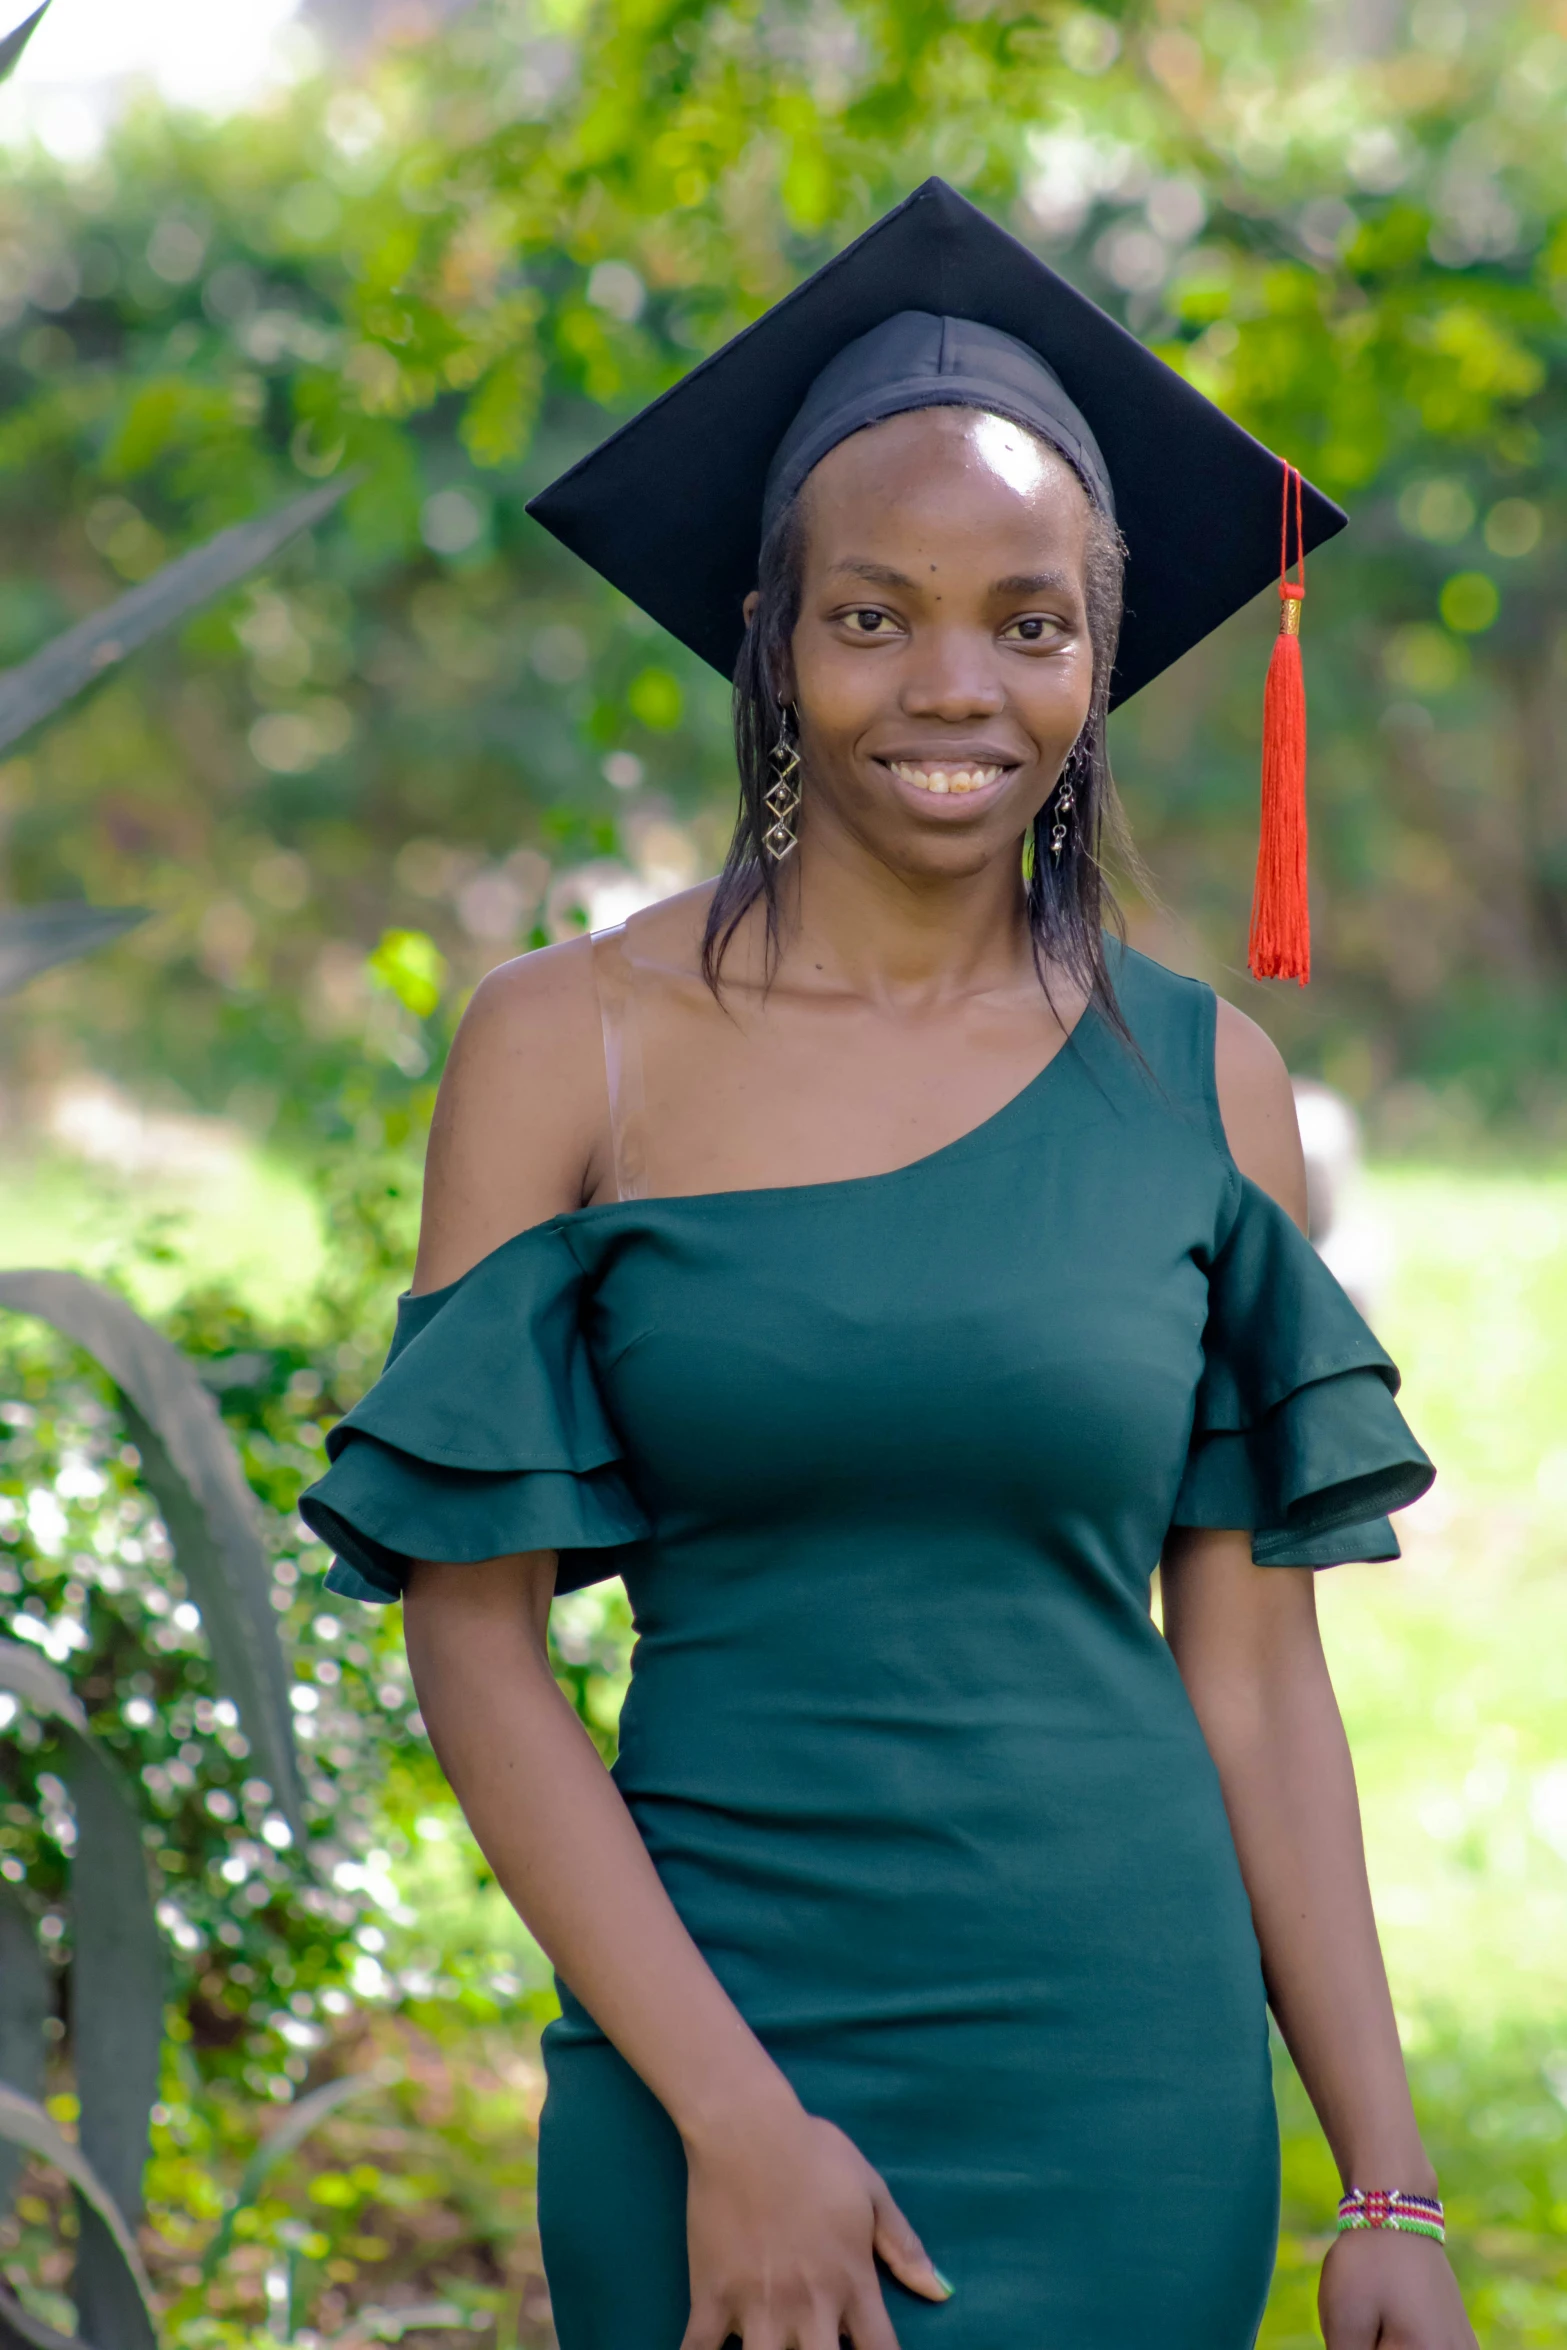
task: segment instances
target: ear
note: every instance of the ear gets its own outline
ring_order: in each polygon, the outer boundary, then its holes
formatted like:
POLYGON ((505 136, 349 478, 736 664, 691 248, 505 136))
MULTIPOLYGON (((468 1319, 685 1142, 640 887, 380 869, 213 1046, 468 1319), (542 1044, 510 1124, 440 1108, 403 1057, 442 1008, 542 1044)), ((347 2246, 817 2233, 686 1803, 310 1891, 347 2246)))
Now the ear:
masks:
POLYGON ((744 600, 742 608, 743 621, 748 629, 751 624, 761 601, 759 588, 751 591, 744 600))

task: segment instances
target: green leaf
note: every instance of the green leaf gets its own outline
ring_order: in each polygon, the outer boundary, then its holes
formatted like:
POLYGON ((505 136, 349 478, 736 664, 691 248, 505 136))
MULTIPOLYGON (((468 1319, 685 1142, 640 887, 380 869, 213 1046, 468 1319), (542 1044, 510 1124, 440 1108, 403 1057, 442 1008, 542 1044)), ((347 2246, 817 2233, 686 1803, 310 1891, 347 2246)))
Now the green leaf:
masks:
MULTIPOLYGON (((66 1730, 70 1748, 67 1771, 78 1835, 71 1868, 74 1926, 71 1998, 72 2049, 80 2107, 83 2156, 108 2197, 122 2228, 139 2218, 150 2112, 158 2086, 163 2024, 164 1965, 139 1823, 120 1771, 92 1736, 82 1707, 62 1674, 22 1643, 0 1642, 0 1686, 66 1730)), ((154 2340, 134 2276, 129 2277, 113 2226, 83 2191, 75 2295, 88 2338, 115 2344, 115 2350, 147 2350, 154 2340)))
POLYGON ((0 1306, 44 1320, 92 1353, 120 1389, 128 1428, 141 1454, 144 1479, 164 1519, 180 1571, 201 1614, 217 1678, 237 1707, 260 1774, 267 1778, 301 1848, 307 1838, 296 1772, 286 1672, 270 1601, 270 1575, 248 1486, 214 1400, 183 1356, 115 1294, 73 1273, 48 1270, 0 1272, 0 1306))
POLYGON ((30 2313, 4 2286, 0 2284, 0 2350, 19 2350, 25 2345, 28 2350, 91 2350, 77 2335, 66 2335, 30 2313))
MULTIPOLYGON (((133 2224, 140 2218, 151 2109, 157 2097, 162 2050, 165 1965, 137 1818, 121 1772, 89 1738, 75 1739, 65 1773, 76 1818, 77 1840, 71 1872, 74 1937, 71 1992, 71 2043, 81 2114, 81 2144, 120 2209, 133 2224)), ((75 2293, 80 2322, 90 2338, 132 2346, 142 2331, 115 2244, 96 2214, 84 2208, 77 2255, 75 2293)))
MULTIPOLYGON (((127 2306, 140 2313, 142 2338, 155 2346, 157 2337, 151 2308, 150 2287, 132 2232, 123 2213, 81 2150, 67 2139, 41 2105, 9 2088, 0 2085, 0 2138, 59 2170, 73 2188, 83 2213, 91 2213, 116 2257, 125 2280, 127 2306)), ((67 2338, 46 2330, 29 2334, 19 2322, 15 2304, 3 2308, 4 2321, 23 2334, 21 2338, 51 2346, 67 2338)), ((104 2336, 102 2350, 134 2350, 130 2339, 104 2336)))
POLYGON ((0 41, 0 84, 10 78, 18 65, 31 39, 50 5, 50 0, 43 0, 43 4, 0 41))
MULTIPOLYGON (((40 1948, 34 1919, 16 1893, 7 1885, 0 1885, 0 2082, 35 2101, 43 2090, 45 2048, 44 2027, 52 2007, 49 1973, 40 1948)), ((7 2211, 21 2160, 16 2148, 0 2144, 0 2219, 7 2211)))
POLYGON ((652 732, 669 732, 679 726, 683 710, 683 694, 678 680, 666 669, 651 667, 640 672, 633 680, 628 690, 627 701, 633 715, 652 732))
POLYGON ((390 2068, 378 2068, 368 2073, 344 2075, 295 2101, 252 2154, 234 2197, 201 2260, 203 2282, 209 2281, 231 2248, 235 2223, 240 2212, 257 2201, 268 2177, 280 2164, 294 2154, 311 2132, 327 2117, 347 2103, 389 2085, 398 2075, 390 2068))
POLYGON ((1455 574, 1446 581, 1440 593, 1439 606, 1442 619, 1448 628, 1465 635, 1481 635, 1495 623, 1500 609, 1500 595, 1494 580, 1484 572, 1471 570, 1455 574))
POLYGON ((133 908, 98 908, 74 902, 48 906, 0 910, 0 998, 15 992, 44 970, 90 952, 147 919, 145 911, 133 908))
POLYGON ((142 643, 245 578, 296 533, 320 520, 354 485, 354 476, 346 476, 289 502, 271 514, 231 528, 175 560, 102 611, 68 631, 0 679, 0 749, 55 712, 91 681, 142 643))
POLYGON ((437 1009, 448 968, 446 960, 432 938, 420 930, 396 929, 386 931, 372 955, 367 958, 366 968, 373 981, 395 995, 405 1008, 418 1017, 427 1017, 437 1009))

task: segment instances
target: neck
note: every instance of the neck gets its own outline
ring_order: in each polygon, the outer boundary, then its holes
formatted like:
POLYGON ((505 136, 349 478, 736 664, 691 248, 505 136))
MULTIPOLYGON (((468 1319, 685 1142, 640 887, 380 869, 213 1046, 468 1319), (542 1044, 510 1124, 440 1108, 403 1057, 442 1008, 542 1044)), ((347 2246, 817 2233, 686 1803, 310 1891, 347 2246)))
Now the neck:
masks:
POLYGON ((896 870, 874 855, 824 808, 814 810, 783 880, 780 978, 831 984, 870 1001, 909 1006, 1016 986, 1034 974, 1018 841, 967 873, 940 876, 896 870))

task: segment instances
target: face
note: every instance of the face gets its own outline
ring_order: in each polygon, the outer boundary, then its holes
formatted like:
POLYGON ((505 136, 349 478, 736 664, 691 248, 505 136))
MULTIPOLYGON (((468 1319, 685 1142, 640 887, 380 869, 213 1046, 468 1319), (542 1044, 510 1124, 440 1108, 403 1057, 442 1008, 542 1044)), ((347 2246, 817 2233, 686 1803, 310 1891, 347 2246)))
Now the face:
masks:
POLYGON ((1083 580, 1090 506, 1071 467, 1024 429, 974 410, 932 408, 893 418, 845 440, 817 466, 802 492, 805 543, 802 602, 785 690, 797 707, 812 820, 839 824, 883 862, 912 874, 960 876, 1004 854, 1010 857, 1053 788, 1090 708, 1093 667, 1083 580))

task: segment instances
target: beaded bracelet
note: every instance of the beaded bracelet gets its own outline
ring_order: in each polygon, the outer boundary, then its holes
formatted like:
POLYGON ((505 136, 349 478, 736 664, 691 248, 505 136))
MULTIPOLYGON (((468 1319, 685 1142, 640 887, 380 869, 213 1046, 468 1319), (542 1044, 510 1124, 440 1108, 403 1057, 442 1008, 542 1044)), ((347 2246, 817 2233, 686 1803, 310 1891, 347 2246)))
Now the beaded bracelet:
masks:
POLYGON ((1445 2212, 1438 2198, 1395 2190, 1351 2188, 1338 2205, 1337 2232, 1386 2229, 1426 2236, 1440 2244, 1445 2243, 1445 2212))

